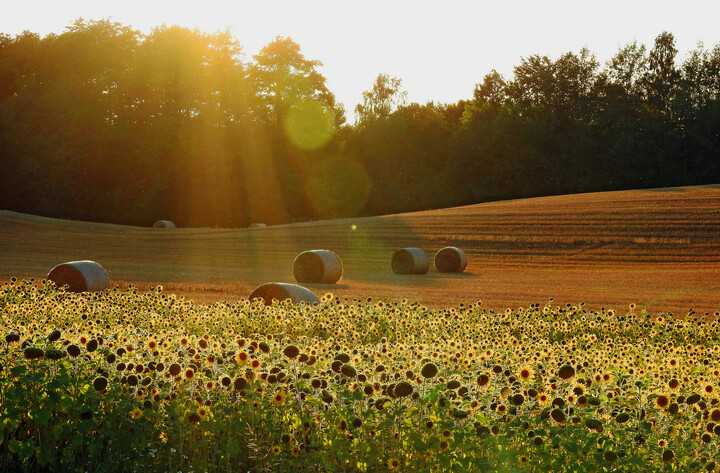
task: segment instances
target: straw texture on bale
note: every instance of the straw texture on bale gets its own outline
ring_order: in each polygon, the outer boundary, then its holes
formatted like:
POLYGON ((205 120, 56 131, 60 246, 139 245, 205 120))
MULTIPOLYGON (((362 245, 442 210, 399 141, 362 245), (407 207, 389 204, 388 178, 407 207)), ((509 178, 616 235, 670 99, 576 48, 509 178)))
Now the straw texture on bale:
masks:
POLYGON ((391 265, 393 272, 397 274, 424 274, 428 272, 429 268, 429 261, 425 252, 420 248, 408 247, 396 251, 392 256, 391 265))
POLYGON ((307 288, 294 284, 274 282, 270 282, 261 285, 254 290, 249 297, 251 301, 255 299, 260 298, 264 300, 265 305, 271 305, 273 300, 283 301, 290 299, 293 304, 304 302, 308 304, 318 303, 320 302, 317 296, 307 288))
POLYGON ((173 229, 176 228, 174 223, 172 221, 166 220, 158 220, 154 223, 153 228, 173 229))
POLYGON ((441 249, 436 254, 434 260, 434 264, 437 271, 446 273, 453 272, 463 272, 467 267, 468 262, 466 256, 463 251, 458 248, 449 246, 441 249))
POLYGON ((67 286, 68 291, 77 293, 102 291, 110 287, 110 281, 107 273, 101 265, 95 262, 86 260, 84 261, 76 261, 59 264, 52 269, 47 276, 48 279, 54 282, 57 287, 67 286))
POLYGON ((341 278, 343 271, 342 261, 333 251, 319 249, 305 251, 301 253, 295 258, 293 267, 295 279, 299 282, 312 283, 334 284, 341 278))

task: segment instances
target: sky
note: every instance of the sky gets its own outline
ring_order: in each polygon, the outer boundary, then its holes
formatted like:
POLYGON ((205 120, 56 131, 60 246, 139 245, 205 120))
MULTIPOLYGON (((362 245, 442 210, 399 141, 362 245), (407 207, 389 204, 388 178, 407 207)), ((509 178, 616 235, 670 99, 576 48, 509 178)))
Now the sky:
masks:
POLYGON ((22 0, 0 14, 0 32, 12 36, 27 30, 44 36, 51 33, 60 34, 77 19, 94 20, 109 19, 149 34, 153 27, 177 25, 212 33, 228 29, 241 44, 248 61, 277 36, 291 37, 298 44, 306 58, 322 61, 320 69, 338 102, 344 104, 349 121, 354 121, 354 109, 380 72, 400 79, 410 102, 452 103, 471 98, 476 84, 494 69, 510 79, 523 58, 536 54, 555 59, 567 52, 577 52, 586 46, 603 65, 623 46, 636 41, 651 48, 657 35, 666 30, 675 36, 679 62, 702 41, 709 50, 720 43, 720 0, 606 0, 602 2, 588 2, 580 0, 449 0, 435 1, 413 0, 250 0, 114 0, 22 0))

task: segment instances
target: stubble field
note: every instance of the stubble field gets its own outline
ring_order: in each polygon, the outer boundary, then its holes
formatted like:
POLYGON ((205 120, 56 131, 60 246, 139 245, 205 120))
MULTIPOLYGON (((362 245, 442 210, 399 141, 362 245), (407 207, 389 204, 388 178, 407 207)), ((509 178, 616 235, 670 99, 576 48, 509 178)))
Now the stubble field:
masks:
POLYGON ((113 285, 136 284, 141 290, 161 283, 167 291, 205 303, 221 300, 233 301, 248 297, 255 287, 268 281, 293 282, 293 260, 301 251, 320 248, 334 251, 343 261, 344 275, 336 285, 308 285, 318 296, 330 291, 342 297, 373 298, 394 301, 404 298, 437 308, 482 300, 485 307, 500 310, 549 301, 574 304, 582 302, 591 307, 626 307, 631 303, 652 313, 715 312, 720 306, 720 187, 712 186, 583 194, 507 201, 379 217, 308 222, 251 229, 185 229, 165 230, 50 219, 0 211, 0 280, 45 277, 54 264, 88 258, 105 266, 113 285), (394 250, 404 247, 423 247, 431 261, 430 273, 420 276, 394 275, 389 265, 394 250), (432 266, 433 254, 448 244, 464 250, 469 260, 467 271, 461 274, 437 273, 432 266))

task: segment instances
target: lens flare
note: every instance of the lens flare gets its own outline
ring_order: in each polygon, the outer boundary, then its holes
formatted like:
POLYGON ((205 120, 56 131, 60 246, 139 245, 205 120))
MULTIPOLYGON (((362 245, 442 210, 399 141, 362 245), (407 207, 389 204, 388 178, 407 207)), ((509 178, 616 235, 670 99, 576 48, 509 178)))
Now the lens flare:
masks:
POLYGON ((285 134, 292 143, 299 148, 306 150, 313 150, 320 149, 328 143, 334 134, 333 119, 331 113, 320 102, 313 100, 299 102, 299 103, 290 108, 283 122, 285 134))

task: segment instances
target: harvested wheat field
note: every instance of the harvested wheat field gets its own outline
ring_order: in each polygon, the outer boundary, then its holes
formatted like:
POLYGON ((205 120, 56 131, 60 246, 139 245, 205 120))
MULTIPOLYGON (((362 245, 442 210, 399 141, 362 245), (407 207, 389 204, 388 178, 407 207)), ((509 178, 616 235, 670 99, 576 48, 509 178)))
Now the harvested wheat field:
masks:
POLYGON ((256 228, 234 229, 156 229, 49 219, 0 210, 0 282, 13 277, 43 279, 56 264, 77 260, 92 260, 104 265, 113 285, 136 284, 140 290, 159 283, 168 291, 205 303, 223 299, 231 301, 247 297, 259 285, 270 281, 294 283, 293 260, 303 251, 321 248, 335 252, 343 261, 343 275, 337 284, 304 284, 318 295, 333 291, 337 296, 394 300, 406 298, 435 308, 482 300, 485 307, 497 310, 520 307, 554 298, 554 304, 583 303, 592 308, 609 307, 624 309, 630 302, 651 312, 686 313, 690 308, 700 313, 720 311, 720 186, 608 192, 515 200, 379 217, 320 221, 256 228), (394 275, 390 263, 395 250, 405 247, 422 247, 431 260, 437 251, 446 246, 456 246, 467 254, 468 266, 464 273, 439 273, 432 265, 425 275, 394 275))

